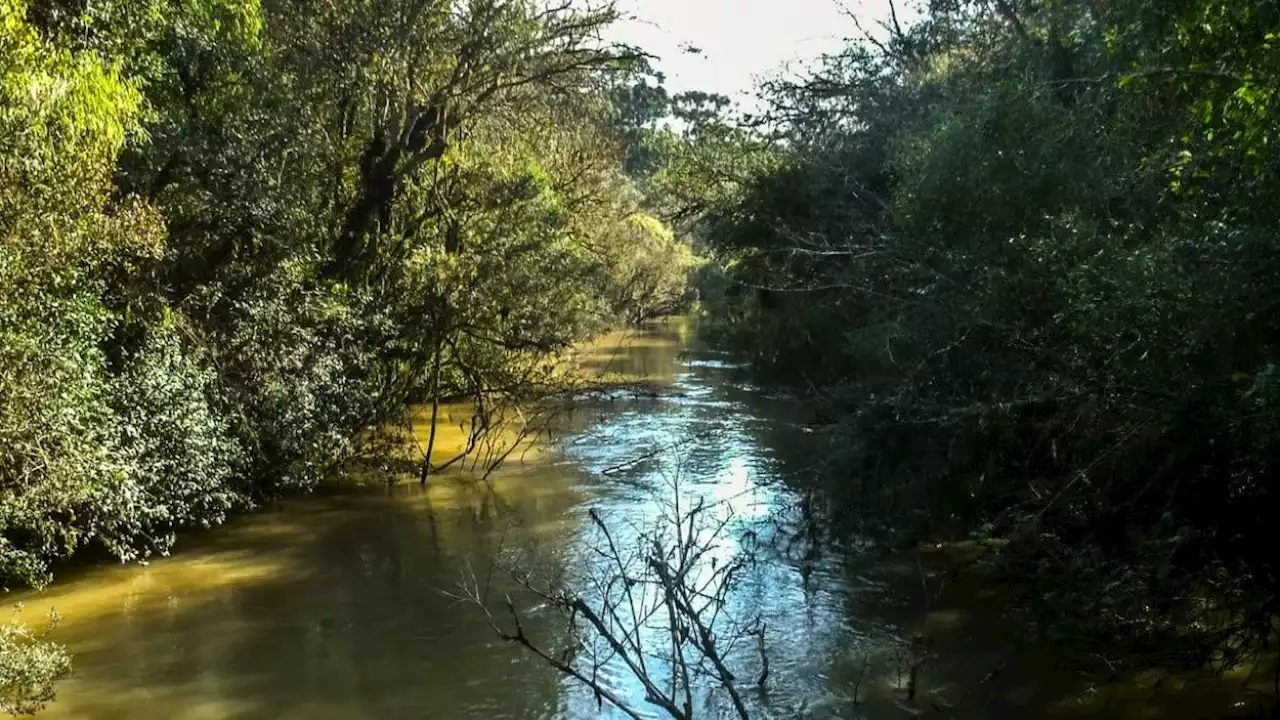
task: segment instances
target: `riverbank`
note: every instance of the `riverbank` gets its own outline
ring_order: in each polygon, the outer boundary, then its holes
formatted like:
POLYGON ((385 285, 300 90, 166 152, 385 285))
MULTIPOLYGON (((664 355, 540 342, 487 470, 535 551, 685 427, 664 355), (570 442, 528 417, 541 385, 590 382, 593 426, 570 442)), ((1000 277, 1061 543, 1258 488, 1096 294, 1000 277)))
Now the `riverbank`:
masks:
MULTIPOLYGON (((680 318, 610 334, 580 348, 572 361, 587 378, 627 385, 619 394, 595 392, 558 415, 551 433, 478 483, 476 469, 460 462, 419 489, 414 473, 403 473, 395 485, 337 474, 310 496, 287 498, 213 529, 182 532, 174 555, 132 565, 81 563, 60 569, 58 581, 42 592, 20 593, 6 599, 27 605, 22 617, 31 622, 54 610, 63 618, 50 639, 67 645, 76 657, 76 673, 62 685, 61 698, 42 717, 236 717, 298 713, 300 717, 364 717, 379 702, 358 691, 345 711, 319 708, 305 696, 316 691, 312 679, 281 680, 283 696, 242 700, 260 693, 252 688, 235 689, 244 669, 260 677, 291 675, 272 663, 309 663, 327 687, 343 674, 332 662, 381 664, 380 673, 412 683, 427 675, 439 678, 422 707, 450 707, 445 696, 485 675, 474 667, 468 675, 444 673, 435 636, 452 637, 444 646, 470 648, 477 664, 494 661, 488 630, 439 593, 458 583, 464 563, 494 560, 504 537, 530 547, 566 545, 576 528, 572 514, 599 489, 550 450, 563 437, 582 438, 603 419, 660 401, 654 389, 672 384, 681 368, 676 359, 688 332, 680 318), (346 598, 363 595, 362 605, 379 606, 380 617, 361 616, 346 598), (401 640, 413 636, 423 643, 421 660, 401 640), (337 655, 321 646, 342 643, 348 650, 337 655), (242 654, 244 644, 258 647, 249 659, 242 654), (377 587, 362 587, 370 574, 378 578, 377 587), (379 560, 368 566, 364 553, 373 551, 379 560), (405 630, 384 636, 385 624, 405 630), (272 649, 276 640, 290 647, 282 653, 272 649), (634 393, 640 379, 650 391, 634 393)), ((435 458, 439 461, 465 444, 468 405, 441 406, 435 458)), ((515 696, 554 697, 559 691, 556 677, 531 666, 515 696)), ((616 465, 630 458, 630 437, 604 442, 616 465)), ((427 409, 418 408, 412 434, 425 441, 427 409)), ((475 712, 470 694, 453 716, 475 712)), ((402 716, 393 702, 384 716, 402 716)), ((513 438, 508 429, 497 444, 513 438)))
POLYGON ((1115 655, 1115 647, 1083 647, 1074 638, 1056 638, 1051 619, 1044 619, 1044 626, 1030 633, 1025 615, 1017 614, 1016 598, 1025 591, 1008 585, 1008 578, 983 562, 1004 543, 960 542, 922 546, 914 551, 901 561, 900 575, 917 577, 921 590, 914 595, 919 612, 900 621, 930 657, 921 668, 921 689, 916 708, 944 717, 967 704, 987 705, 995 717, 1203 720, 1274 717, 1275 697, 1275 652, 1264 652, 1239 665, 1225 669, 1154 667, 1147 661, 1115 655))
MULTIPOLYGON (((583 356, 583 362, 645 377, 663 392, 589 398, 561 417, 545 450, 514 457, 483 481, 457 465, 420 488, 412 474, 390 487, 383 482, 327 484, 319 491, 181 538, 175 555, 145 565, 85 567, 65 574, 44 593, 24 595, 29 619, 53 608, 65 618, 53 637, 75 653, 77 668, 43 718, 255 718, 462 717, 576 720, 599 717, 591 695, 493 634, 481 613, 447 596, 470 570, 491 578, 495 597, 510 592, 524 612, 527 632, 553 645, 565 641, 563 621, 530 598, 500 569, 518 558, 521 568, 555 574, 591 566, 589 510, 617 524, 658 522, 669 464, 653 450, 678 445, 688 495, 706 497, 768 540, 732 596, 733 613, 764 617, 772 672, 768 693, 749 699, 762 716, 895 719, 915 716, 977 720, 1067 717, 1148 718, 1153 707, 1174 720, 1216 716, 1231 704, 1188 677, 1114 679, 1081 674, 1087 664, 1049 644, 1029 642, 1005 616, 1007 598, 979 571, 963 545, 890 555, 829 547, 811 557, 804 549, 797 515, 803 479, 782 471, 793 454, 805 455, 804 405, 754 387, 731 357, 691 348, 689 333, 673 321, 646 325, 629 338, 583 356)), ((643 706, 643 692, 621 667, 605 666, 608 686, 643 706)), ((744 677, 754 677, 753 651, 734 657, 744 677)))

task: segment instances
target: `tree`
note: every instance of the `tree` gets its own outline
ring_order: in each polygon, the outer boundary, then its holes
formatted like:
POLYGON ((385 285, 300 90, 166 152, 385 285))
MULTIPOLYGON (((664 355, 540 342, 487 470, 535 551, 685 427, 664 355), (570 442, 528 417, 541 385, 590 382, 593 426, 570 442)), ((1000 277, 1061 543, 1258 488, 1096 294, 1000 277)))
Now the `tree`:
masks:
POLYGON ((553 356, 605 326, 678 306, 690 253, 653 222, 645 235, 629 234, 642 201, 624 179, 611 90, 641 59, 637 50, 605 43, 598 32, 617 16, 613 7, 498 0, 398 3, 222 0, 136 2, 5 1, 0 116, 0 321, 0 528, 0 578, 17 585, 45 582, 49 562, 95 543, 126 560, 169 549, 177 528, 213 523, 281 493, 309 489, 351 457, 366 429, 402 421, 411 404, 463 397, 492 409, 548 389, 553 356))
POLYGON ((999 556, 1010 572, 1048 577, 1021 600, 1051 632, 1157 653, 1203 661, 1222 648, 1232 660, 1268 636, 1276 612, 1275 565, 1252 548, 1265 535, 1271 444, 1257 442, 1274 425, 1268 373, 1276 358, 1275 276, 1276 137, 1260 120, 1277 110, 1271 47, 1279 18, 1271 7, 1239 2, 1153 3, 936 3, 917 25, 871 38, 833 57, 809 80, 768 87, 775 162, 752 174, 738 195, 707 213, 704 238, 740 291, 721 315, 723 331, 752 353, 761 372, 812 393, 833 422, 826 473, 833 502, 855 531, 922 539, 995 536, 1013 540, 999 556), (1230 608, 1230 621, 1210 621, 1205 607, 1230 608))

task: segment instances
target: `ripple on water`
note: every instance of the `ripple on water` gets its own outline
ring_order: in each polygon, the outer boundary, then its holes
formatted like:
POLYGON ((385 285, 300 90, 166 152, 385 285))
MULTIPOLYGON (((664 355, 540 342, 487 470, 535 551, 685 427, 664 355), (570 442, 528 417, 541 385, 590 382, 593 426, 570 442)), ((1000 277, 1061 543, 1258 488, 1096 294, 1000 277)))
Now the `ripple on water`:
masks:
MULTIPOLYGON (((649 374, 670 390, 657 400, 621 397, 584 404, 566 421, 556 451, 510 463, 482 484, 458 471, 391 490, 350 490, 287 504, 281 510, 239 520, 216 532, 184 538, 178 555, 151 564, 82 571, 43 594, 26 596, 30 617, 53 606, 66 618, 54 636, 76 653, 76 673, 45 718, 237 718, 281 720, 372 718, 576 719, 619 716, 599 709, 590 693, 495 635, 483 613, 449 595, 464 578, 477 578, 499 623, 510 630, 503 599, 508 593, 522 609, 525 632, 552 648, 570 643, 563 618, 526 595, 496 565, 515 562, 520 569, 586 583, 593 570, 586 508, 596 508, 624 539, 660 521, 666 499, 678 497, 685 507, 700 496, 734 519, 715 556, 721 563, 745 546, 748 530, 759 539, 759 562, 748 565, 726 606, 727 617, 762 618, 771 670, 768 693, 746 692, 749 703, 769 717, 910 717, 899 705, 904 644, 898 634, 913 598, 901 577, 882 572, 863 554, 812 553, 790 511, 799 501, 783 470, 783 453, 803 453, 803 409, 785 399, 730 385, 738 365, 718 357, 680 360, 682 329, 658 323, 627 342, 600 342, 592 361, 616 370, 649 374)), ((614 657, 599 669, 603 685, 633 701, 644 717, 659 717, 628 670, 614 657)), ((985 672, 990 657, 956 650, 926 681, 937 686, 985 672)), ((733 650, 733 667, 748 686, 761 670, 754 643, 733 650)), ((697 695, 703 717, 716 717, 725 699, 702 684, 697 695)), ((935 612, 928 621, 948 632, 959 619, 935 612)), ((996 717, 968 711, 955 718, 996 717)))

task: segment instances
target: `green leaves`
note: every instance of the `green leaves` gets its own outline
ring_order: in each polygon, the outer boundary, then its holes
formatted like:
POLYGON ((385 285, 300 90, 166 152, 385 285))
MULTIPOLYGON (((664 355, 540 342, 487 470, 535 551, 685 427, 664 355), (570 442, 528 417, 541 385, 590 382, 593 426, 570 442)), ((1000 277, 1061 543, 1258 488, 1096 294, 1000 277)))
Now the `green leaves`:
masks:
POLYGON ((133 85, 91 51, 68 51, 44 41, 21 19, 25 5, 9 1, 0 8, 11 53, 0 77, 0 186, 0 406, 0 526, 6 539, 0 553, 0 578, 6 583, 43 584, 49 562, 100 536, 116 504, 119 478, 127 475, 127 464, 112 441, 115 419, 108 404, 108 340, 118 324, 104 297, 108 276, 120 267, 144 262, 157 254, 160 243, 157 220, 145 205, 134 201, 112 202, 110 180, 118 153, 140 119, 141 97, 133 85))
MULTIPOLYGON (((0 711, 14 715, 31 715, 39 711, 55 698, 55 683, 71 671, 70 657, 62 646, 46 641, 44 632, 37 632, 20 623, 16 609, 13 617, 0 624, 0 711)), ((57 617, 52 615, 49 625, 51 629, 56 622, 57 617)))
POLYGON ((829 490, 858 530, 943 537, 981 526, 1016 538, 1005 558, 1021 573, 1062 574, 1072 582, 1031 598, 1057 620, 1078 612, 1073 632, 1148 642, 1210 642, 1191 626, 1204 604, 1230 604, 1241 620, 1230 629, 1261 643, 1279 583, 1273 563, 1252 547, 1268 536, 1270 520, 1253 510, 1272 499, 1263 479, 1275 472, 1274 413, 1267 404, 1277 354, 1280 197, 1276 126, 1280 68, 1273 48, 1280 9, 1274 2, 1105 3, 938 4, 902 38, 912 53, 874 45, 848 48, 803 82, 770 86, 775 161, 710 216, 708 240, 730 263, 724 323, 763 371, 812 395, 832 419, 829 490), (1024 520, 1037 529, 1026 538, 1017 529, 1024 520))
MULTIPOLYGON (((644 202, 624 176, 611 89, 635 71, 638 53, 597 41, 616 11, 491 0, 464 3, 279 0, 106 0, 89 3, 0 1, 0 580, 17 585, 47 583, 51 562, 96 543, 126 561, 167 550, 181 527, 212 524, 273 494, 310 489, 351 454, 356 436, 430 394, 526 393, 541 382, 530 368, 607 324, 680 307, 692 253, 656 220, 631 221, 644 202), (436 348, 446 347, 443 386, 429 379, 436 348)), ((666 107, 661 98, 637 97, 631 112, 650 117, 666 107)))

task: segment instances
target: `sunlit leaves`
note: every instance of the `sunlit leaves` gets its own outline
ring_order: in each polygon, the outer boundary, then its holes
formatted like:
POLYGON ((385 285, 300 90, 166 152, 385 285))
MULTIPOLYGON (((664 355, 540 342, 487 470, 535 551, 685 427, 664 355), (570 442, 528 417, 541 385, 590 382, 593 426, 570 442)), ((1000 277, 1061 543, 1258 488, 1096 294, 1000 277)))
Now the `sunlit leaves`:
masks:
POLYGON ((408 403, 439 393, 525 393, 526 369, 606 325, 679 306, 691 261, 690 251, 657 221, 632 222, 643 201, 622 173, 622 152, 609 90, 639 56, 600 41, 599 30, 616 16, 614 8, 493 0, 458 3, 429 0, 178 0, 78 2, 0 3, 0 475, 0 581, 38 585, 48 580, 50 562, 96 543, 125 561, 168 550, 177 528, 214 523, 266 496, 311 488, 348 456, 359 431, 398 418, 408 403))
MULTIPOLYGON (((12 617, 0 623, 0 711, 14 715, 31 715, 42 709, 55 698, 55 682, 68 674, 71 669, 70 659, 64 647, 45 640, 46 630, 36 631, 21 623, 16 610, 12 617)), ((51 616, 50 627, 56 622, 56 616, 51 616)))

